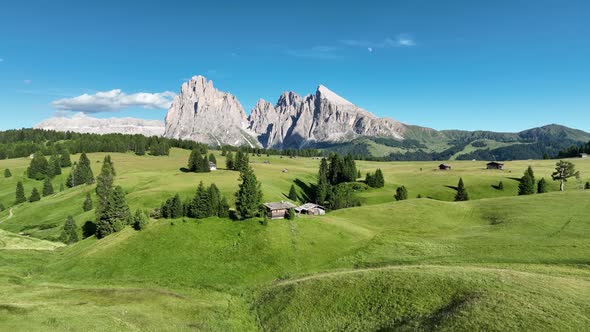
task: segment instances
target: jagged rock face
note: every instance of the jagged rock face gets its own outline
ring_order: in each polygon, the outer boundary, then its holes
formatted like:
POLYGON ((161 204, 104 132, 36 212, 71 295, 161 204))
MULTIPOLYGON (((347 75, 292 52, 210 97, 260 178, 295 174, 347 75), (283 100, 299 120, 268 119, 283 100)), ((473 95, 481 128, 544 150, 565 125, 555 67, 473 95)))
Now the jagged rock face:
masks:
POLYGON ((257 103, 250 116, 250 130, 257 134, 263 146, 276 148, 293 147, 304 147, 309 144, 325 142, 337 142, 351 140, 359 136, 382 136, 402 139, 406 127, 401 123, 391 119, 379 118, 344 99, 320 84, 315 95, 309 95, 303 98, 292 92, 282 94, 274 108, 267 102, 262 100, 257 103))
POLYGON ((67 131, 81 133, 104 134, 120 133, 121 134, 138 134, 146 136, 163 136, 165 127, 163 121, 153 120, 148 120, 132 118, 118 118, 102 119, 90 117, 81 113, 70 117, 58 117, 47 119, 33 127, 37 129, 52 130, 63 132, 67 131))
POLYGON ((197 76, 182 85, 180 93, 174 100, 166 116, 166 128, 164 136, 169 138, 188 139, 212 145, 221 145, 225 144, 236 145, 242 145, 247 144, 252 146, 257 144, 256 140, 247 133, 248 121, 242 106, 235 96, 215 89, 212 82, 201 76, 197 76))

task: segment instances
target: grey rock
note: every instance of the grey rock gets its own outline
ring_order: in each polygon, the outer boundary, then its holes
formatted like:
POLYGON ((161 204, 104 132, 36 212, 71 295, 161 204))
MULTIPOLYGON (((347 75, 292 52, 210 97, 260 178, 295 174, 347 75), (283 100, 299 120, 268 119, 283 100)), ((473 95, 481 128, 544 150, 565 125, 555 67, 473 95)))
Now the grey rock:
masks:
POLYGON ((246 144, 254 146, 259 144, 248 132, 248 120, 242 106, 234 95, 214 89, 213 83, 202 76, 195 76, 190 81, 183 84, 179 94, 174 100, 166 116, 166 124, 165 137, 172 138, 192 140, 217 146, 226 144, 239 146, 246 144))

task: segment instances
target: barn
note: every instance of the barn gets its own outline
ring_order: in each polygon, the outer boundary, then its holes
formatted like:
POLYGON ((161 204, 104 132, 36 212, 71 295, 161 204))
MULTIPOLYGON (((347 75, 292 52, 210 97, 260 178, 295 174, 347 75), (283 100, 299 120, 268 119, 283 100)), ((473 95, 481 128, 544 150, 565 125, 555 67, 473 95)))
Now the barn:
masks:
POLYGON ((502 170, 504 168, 504 164, 503 163, 495 162, 490 162, 488 163, 487 164, 487 169, 496 170, 502 170))
POLYGON ((450 170, 452 169, 451 165, 445 164, 440 164, 439 166, 439 170, 450 170))
POLYGON ((306 203, 294 209, 298 213, 296 214, 317 215, 325 215, 325 208, 319 205, 311 203, 306 203))
POLYGON ((283 219, 285 218, 287 213, 290 208, 295 208, 295 205, 289 202, 283 201, 279 202, 276 202, 264 203, 264 205, 267 211, 267 216, 272 219, 283 219))

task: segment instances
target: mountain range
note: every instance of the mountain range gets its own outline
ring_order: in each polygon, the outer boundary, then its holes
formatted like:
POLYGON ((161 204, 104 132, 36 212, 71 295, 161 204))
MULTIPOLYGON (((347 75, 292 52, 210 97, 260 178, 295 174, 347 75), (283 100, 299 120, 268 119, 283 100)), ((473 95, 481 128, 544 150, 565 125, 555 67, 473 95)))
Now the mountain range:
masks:
POLYGON ((211 81, 202 76, 196 76, 182 84, 179 94, 174 99, 165 118, 165 126, 161 122, 126 118, 102 120, 80 115, 69 118, 53 118, 40 123, 36 128, 68 131, 99 133, 135 133, 147 135, 162 135, 168 138, 193 140, 215 146, 227 145, 259 147, 276 149, 297 148, 319 148, 389 160, 418 160, 483 159, 497 160, 539 158, 545 155, 553 155, 563 148, 582 142, 590 141, 590 133, 557 125, 550 125, 515 133, 501 133, 486 131, 437 130, 402 123, 390 118, 380 118, 338 95, 323 85, 319 85, 314 94, 301 96, 293 92, 283 92, 275 104, 262 99, 258 101, 248 117, 235 95, 216 89, 211 81))

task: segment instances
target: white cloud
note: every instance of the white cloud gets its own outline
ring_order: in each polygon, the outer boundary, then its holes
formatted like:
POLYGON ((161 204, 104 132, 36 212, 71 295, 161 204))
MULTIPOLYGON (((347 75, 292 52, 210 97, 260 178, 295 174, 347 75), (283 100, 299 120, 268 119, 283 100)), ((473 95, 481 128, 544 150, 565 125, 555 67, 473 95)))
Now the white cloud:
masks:
POLYGON ((352 47, 356 47, 367 48, 371 52, 377 49, 391 48, 398 47, 410 47, 416 45, 415 41, 408 35, 400 35, 394 39, 390 38, 386 38, 380 41, 358 40, 341 40, 340 43, 347 46, 352 47))
POLYGON ((340 57, 336 53, 338 50, 338 48, 330 46, 317 46, 307 49, 291 50, 287 50, 286 53, 291 56, 298 57, 306 58, 327 59, 334 59, 340 57))
POLYGON ((52 104, 54 108, 60 111, 73 111, 87 113, 114 112, 125 108, 138 107, 149 109, 168 109, 176 94, 168 91, 160 93, 147 93, 143 92, 132 94, 126 94, 119 89, 115 89, 110 91, 98 92, 93 95, 85 94, 75 97, 56 100, 52 104))

